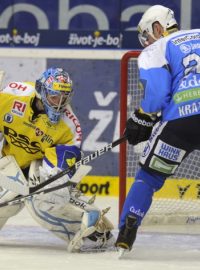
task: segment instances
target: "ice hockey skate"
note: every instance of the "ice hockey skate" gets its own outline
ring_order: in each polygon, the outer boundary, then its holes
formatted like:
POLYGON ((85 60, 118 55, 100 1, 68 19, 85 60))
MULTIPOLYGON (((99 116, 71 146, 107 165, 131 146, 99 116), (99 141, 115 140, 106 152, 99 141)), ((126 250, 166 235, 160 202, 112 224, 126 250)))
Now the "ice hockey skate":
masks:
POLYGON ((130 251, 132 248, 132 246, 136 238, 137 230, 138 228, 136 224, 137 224, 137 220, 135 216, 131 215, 128 215, 126 218, 126 222, 124 226, 120 229, 117 240, 115 244, 116 248, 117 246, 118 254, 118 258, 124 257, 123 256, 126 251, 130 251))

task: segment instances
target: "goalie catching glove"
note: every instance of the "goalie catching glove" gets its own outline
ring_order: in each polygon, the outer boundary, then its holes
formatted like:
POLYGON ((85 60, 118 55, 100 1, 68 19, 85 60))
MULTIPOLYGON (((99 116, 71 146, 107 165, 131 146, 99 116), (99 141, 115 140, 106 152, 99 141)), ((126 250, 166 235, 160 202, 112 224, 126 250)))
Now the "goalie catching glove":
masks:
POLYGON ((134 111, 131 116, 127 121, 126 125, 125 134, 128 140, 129 144, 134 145, 135 145, 141 142, 148 140, 151 134, 153 127, 156 122, 156 120, 153 115, 152 118, 150 115, 143 113, 138 109, 134 111))

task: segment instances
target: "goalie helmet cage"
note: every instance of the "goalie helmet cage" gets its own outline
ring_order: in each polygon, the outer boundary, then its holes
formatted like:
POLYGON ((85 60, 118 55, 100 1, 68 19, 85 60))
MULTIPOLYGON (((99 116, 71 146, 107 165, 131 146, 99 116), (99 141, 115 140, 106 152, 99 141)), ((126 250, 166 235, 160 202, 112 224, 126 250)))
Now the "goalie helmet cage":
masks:
MULTIPOLYGON (((148 213, 144 219, 143 224, 173 224, 177 225, 186 224, 200 224, 200 152, 196 150, 186 158, 173 176, 166 180, 164 187, 159 191, 155 193, 151 207, 148 213)), ((140 101, 143 95, 142 91, 139 87, 137 61, 140 51, 131 51, 126 53, 125 53, 121 60, 120 110, 120 133, 122 137, 125 127, 126 121, 129 116, 130 112, 139 107, 140 101)), ((132 146, 125 142, 120 145, 119 166, 119 214, 121 212, 128 189, 134 180, 134 177, 139 165, 139 158, 145 143, 141 143, 136 146, 132 146)))

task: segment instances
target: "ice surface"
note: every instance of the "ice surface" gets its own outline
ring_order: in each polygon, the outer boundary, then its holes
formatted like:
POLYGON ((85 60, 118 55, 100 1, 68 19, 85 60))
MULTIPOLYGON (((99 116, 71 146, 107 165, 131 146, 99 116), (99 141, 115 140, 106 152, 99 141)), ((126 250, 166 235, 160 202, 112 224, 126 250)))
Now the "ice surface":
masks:
MULTIPOLYGON (((90 254, 69 254, 66 250, 65 243, 55 237, 36 223, 25 209, 15 217, 11 218, 7 224, 0 232, 0 269, 5 270, 55 270, 79 270, 84 270, 88 269, 97 270, 103 269, 123 270, 127 269, 138 270, 187 270, 200 269, 200 234, 195 234, 190 226, 191 234, 187 233, 171 233, 173 228, 165 226, 157 233, 155 227, 150 231, 146 228, 141 228, 133 249, 131 253, 125 255, 123 259, 119 260, 116 252, 110 252, 90 254)), ((99 200, 100 205, 104 206, 112 205, 109 216, 117 227, 117 205, 116 201, 103 199, 103 201, 99 200)), ((114 232, 117 234, 117 228, 114 232)))

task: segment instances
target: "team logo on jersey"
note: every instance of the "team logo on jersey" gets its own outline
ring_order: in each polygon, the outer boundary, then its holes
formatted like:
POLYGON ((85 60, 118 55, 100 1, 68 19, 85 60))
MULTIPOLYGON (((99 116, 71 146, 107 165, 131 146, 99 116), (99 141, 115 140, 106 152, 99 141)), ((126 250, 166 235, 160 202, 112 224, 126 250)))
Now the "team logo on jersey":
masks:
POLYGON ((180 45, 180 50, 184 53, 190 53, 191 51, 191 46, 187 44, 184 44, 180 45))
POLYGON ((142 157, 146 157, 149 153, 151 149, 150 143, 148 142, 147 142, 142 153, 142 157))
POLYGON ((51 136, 46 134, 44 134, 44 132, 37 127, 36 126, 35 131, 36 136, 42 136, 41 140, 42 142, 46 141, 48 143, 52 145, 53 144, 53 140, 51 136))
POLYGON ((13 89, 17 89, 23 91, 27 90, 27 86, 19 83, 13 82, 9 84, 9 87, 13 89))
POLYGON ((9 113, 7 113, 6 115, 5 113, 4 120, 5 122, 9 123, 13 122, 13 115, 9 113))
POLYGON ((159 140, 155 149, 154 153, 159 156, 165 159, 176 162, 181 162, 186 152, 185 150, 173 146, 168 144, 161 140, 159 140))
POLYGON ((36 127, 35 130, 36 137, 37 136, 41 136, 45 133, 43 131, 36 127))
POLYGON ((41 150, 39 142, 35 141, 31 141, 31 139, 27 136, 23 134, 17 133, 14 129, 4 126, 4 136, 5 134, 7 141, 8 139, 8 143, 13 145, 22 149, 29 154, 35 155, 36 153, 41 152, 41 150))
POLYGON ((55 144, 54 143, 54 142, 51 136, 46 134, 43 134, 45 135, 41 138, 41 142, 45 142, 45 141, 51 145, 55 144))
POLYGON ((15 100, 11 111, 12 111, 12 113, 17 115, 21 117, 24 116, 25 111, 26 107, 26 103, 24 103, 20 101, 15 100))

